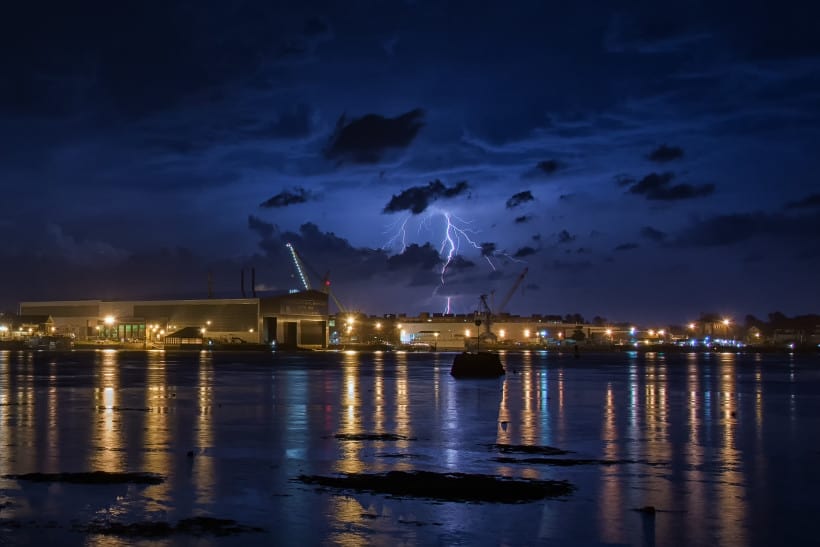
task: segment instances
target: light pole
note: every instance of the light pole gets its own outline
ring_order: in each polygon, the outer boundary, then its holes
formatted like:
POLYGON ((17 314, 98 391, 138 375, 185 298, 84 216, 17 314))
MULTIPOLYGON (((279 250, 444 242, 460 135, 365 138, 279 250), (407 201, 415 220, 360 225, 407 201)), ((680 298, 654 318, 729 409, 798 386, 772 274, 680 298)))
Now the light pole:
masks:
POLYGON ((433 351, 436 352, 437 350, 437 341, 440 333, 439 332, 435 332, 433 333, 434 337, 434 347, 433 351))

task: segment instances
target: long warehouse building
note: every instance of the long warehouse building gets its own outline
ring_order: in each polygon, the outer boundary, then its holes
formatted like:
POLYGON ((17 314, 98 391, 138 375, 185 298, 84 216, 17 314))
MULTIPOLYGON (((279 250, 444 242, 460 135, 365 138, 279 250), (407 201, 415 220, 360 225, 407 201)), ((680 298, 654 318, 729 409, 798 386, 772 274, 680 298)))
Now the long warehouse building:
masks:
POLYGON ((184 329, 195 329, 208 339, 225 342, 272 343, 285 347, 324 348, 328 346, 328 295, 320 291, 310 290, 269 297, 184 300, 112 301, 97 300, 21 302, 19 312, 21 316, 48 316, 55 334, 73 337, 80 341, 105 339, 124 341, 160 340, 184 329))

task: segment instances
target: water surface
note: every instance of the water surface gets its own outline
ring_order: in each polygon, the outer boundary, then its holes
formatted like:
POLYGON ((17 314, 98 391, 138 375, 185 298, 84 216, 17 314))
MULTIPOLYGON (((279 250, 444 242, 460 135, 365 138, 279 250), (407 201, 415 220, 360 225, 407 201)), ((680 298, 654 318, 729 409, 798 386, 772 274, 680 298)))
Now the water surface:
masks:
POLYGON ((98 351, 62 353, 0 352, 0 476, 33 472, 130 471, 157 473, 166 479, 159 485, 87 485, 35 483, 0 477, 0 544, 19 545, 47 542, 62 545, 235 545, 302 544, 319 545, 816 545, 820 450, 820 360, 815 356, 717 354, 608 354, 575 356, 550 352, 503 355, 508 374, 497 380, 454 380, 448 373, 453 354, 371 353, 235 354, 98 351), (293 480, 301 474, 377 473, 391 470, 481 473, 507 477, 569 480, 577 489, 565 498, 518 504, 441 502, 319 489, 293 480), (265 531, 225 537, 191 536, 139 540, 84 533, 81 528, 91 522, 174 522, 195 516, 227 518, 265 531), (562 466, 522 461, 532 454, 501 454, 494 444, 549 446, 573 451, 570 458, 621 463, 562 466), (336 434, 384 434, 400 435, 398 440, 345 441, 336 434), (635 510, 652 505, 655 514, 635 510))

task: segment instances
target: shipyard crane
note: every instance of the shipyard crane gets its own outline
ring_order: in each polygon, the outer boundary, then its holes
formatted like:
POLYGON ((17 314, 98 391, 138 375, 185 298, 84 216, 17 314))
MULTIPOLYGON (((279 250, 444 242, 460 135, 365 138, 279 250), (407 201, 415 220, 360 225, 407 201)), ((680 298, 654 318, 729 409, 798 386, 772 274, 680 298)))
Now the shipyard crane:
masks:
POLYGON ((506 307, 513 295, 520 285, 528 272, 528 267, 525 267, 505 296, 502 302, 498 307, 496 311, 498 313, 503 313, 506 307))
POLYGON ((304 260, 291 243, 289 241, 286 246, 291 255, 296 271, 305 290, 312 290, 310 278, 307 274, 308 269, 316 278, 320 278, 322 287, 321 291, 329 295, 337 307, 340 313, 346 313, 346 309, 331 290, 331 284, 328 271, 322 277, 308 264, 304 260))
POLYGON ((496 316, 502 313, 528 272, 528 268, 525 268, 519 275, 514 283, 506 294, 500 305, 493 311, 487 301, 487 294, 480 295, 480 308, 476 312, 476 319, 482 319, 483 332, 478 335, 487 341, 496 341, 496 335, 492 331, 492 324, 496 316))

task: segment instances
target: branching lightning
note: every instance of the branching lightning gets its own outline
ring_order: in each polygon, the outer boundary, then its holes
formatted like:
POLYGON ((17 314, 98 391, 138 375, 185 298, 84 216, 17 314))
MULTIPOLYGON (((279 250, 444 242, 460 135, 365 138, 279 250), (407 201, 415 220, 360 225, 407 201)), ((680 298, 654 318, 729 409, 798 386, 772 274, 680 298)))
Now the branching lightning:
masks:
POLYGON ((394 224, 388 231, 395 231, 395 233, 382 247, 382 249, 387 249, 395 246, 400 242, 401 249, 399 253, 403 253, 406 249, 407 245, 406 238, 406 226, 411 217, 408 216, 394 224))
MULTIPOLYGON (((446 284, 446 276, 453 261, 460 253, 461 249, 466 246, 482 252, 482 247, 474 238, 479 231, 471 227, 471 222, 457 216, 446 210, 436 207, 432 207, 419 218, 417 229, 419 233, 425 230, 436 231, 443 227, 438 252, 442 261, 439 270, 440 284, 432 291, 435 297, 446 284)), ((408 224, 414 216, 410 215, 389 226, 387 233, 393 234, 382 247, 383 249, 394 248, 400 248, 400 253, 404 252, 408 246, 407 239, 408 224)), ((451 313, 452 296, 445 296, 446 300, 444 313, 451 313)), ((490 256, 482 253, 490 268, 496 271, 496 267, 490 256)))
MULTIPOLYGON (((446 211, 441 210, 436 211, 443 216, 446 221, 445 231, 440 246, 439 254, 443 256, 444 262, 440 271, 441 285, 445 285, 445 275, 450 264, 457 255, 462 241, 481 251, 481 245, 472 240, 468 233, 469 232, 475 233, 477 231, 462 226, 466 226, 470 223, 446 211), (457 223, 453 222, 454 218, 457 223)), ((493 270, 495 270, 495 265, 486 257, 493 270)))

